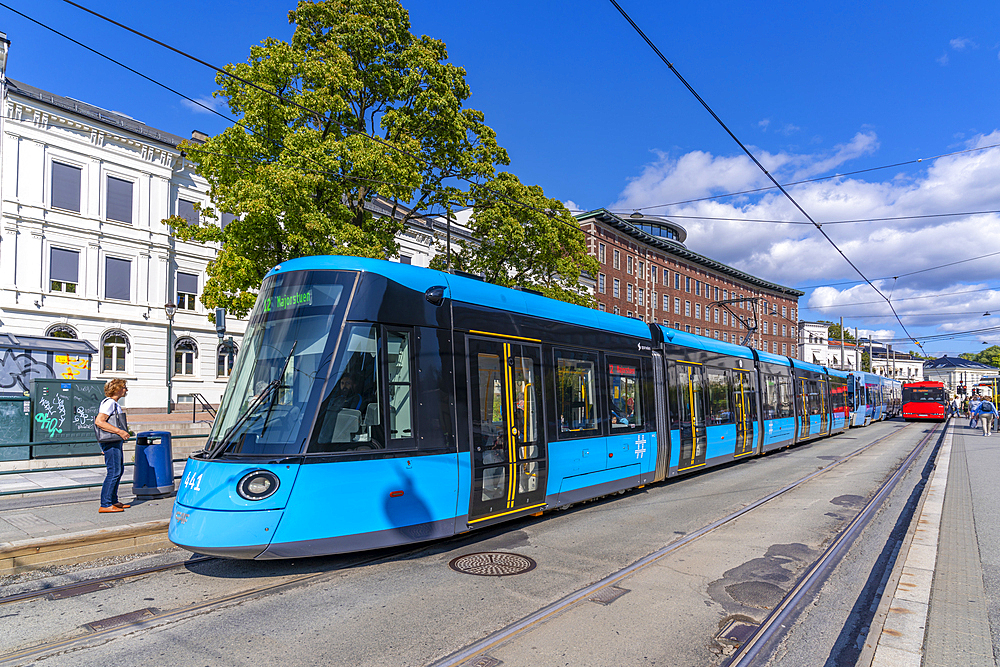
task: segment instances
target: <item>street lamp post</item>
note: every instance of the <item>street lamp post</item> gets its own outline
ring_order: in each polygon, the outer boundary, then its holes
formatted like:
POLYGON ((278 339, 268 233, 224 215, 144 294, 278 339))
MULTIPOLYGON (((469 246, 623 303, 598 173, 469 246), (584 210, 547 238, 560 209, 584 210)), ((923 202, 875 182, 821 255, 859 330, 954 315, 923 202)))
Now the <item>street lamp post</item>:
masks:
POLYGON ((166 384, 168 392, 167 403, 167 414, 172 413, 172 354, 172 328, 173 318, 178 307, 172 302, 168 302, 163 306, 168 319, 168 324, 166 344, 167 354, 166 379, 166 384))

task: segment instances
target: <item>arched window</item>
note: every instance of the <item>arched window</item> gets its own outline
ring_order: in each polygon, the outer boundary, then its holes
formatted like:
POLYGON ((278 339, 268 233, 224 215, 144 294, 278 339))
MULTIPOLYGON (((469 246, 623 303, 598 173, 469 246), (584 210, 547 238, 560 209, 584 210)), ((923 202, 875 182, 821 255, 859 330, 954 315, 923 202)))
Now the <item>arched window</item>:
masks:
POLYGON ((57 324, 50 327, 46 333, 47 338, 48 337, 71 339, 78 339, 78 335, 75 329, 65 324, 57 324))
POLYGON ((232 371, 236 356, 238 353, 238 346, 235 344, 221 343, 217 349, 217 377, 221 378, 230 376, 232 371))
POLYGON ((185 337, 178 340, 174 347, 174 375, 190 376, 194 375, 194 361, 198 355, 198 350, 196 342, 191 338, 185 337))
POLYGON ((112 330, 105 333, 102 339, 102 372, 115 372, 124 373, 126 369, 126 361, 127 355, 130 351, 130 342, 127 334, 121 330, 112 330))

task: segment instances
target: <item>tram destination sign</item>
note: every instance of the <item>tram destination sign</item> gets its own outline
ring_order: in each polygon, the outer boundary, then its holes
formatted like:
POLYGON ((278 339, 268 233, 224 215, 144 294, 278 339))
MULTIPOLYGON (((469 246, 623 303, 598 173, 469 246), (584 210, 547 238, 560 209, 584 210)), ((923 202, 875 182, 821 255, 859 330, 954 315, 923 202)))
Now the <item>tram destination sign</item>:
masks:
POLYGON ((310 306, 313 302, 313 289, 301 290, 286 294, 276 294, 266 299, 263 305, 264 312, 268 312, 291 309, 303 306, 310 306))

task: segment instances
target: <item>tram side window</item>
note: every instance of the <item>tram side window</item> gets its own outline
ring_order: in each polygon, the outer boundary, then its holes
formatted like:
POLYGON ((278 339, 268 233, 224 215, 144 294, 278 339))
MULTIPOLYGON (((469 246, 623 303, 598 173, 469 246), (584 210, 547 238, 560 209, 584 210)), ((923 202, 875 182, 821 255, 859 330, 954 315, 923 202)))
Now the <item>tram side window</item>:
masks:
POLYGON ((706 370, 709 395, 709 416, 708 425, 720 425, 733 423, 733 417, 729 402, 728 384, 724 371, 708 368, 706 370))
POLYGON ((595 383, 596 356, 577 352, 565 352, 556 350, 556 354, 556 401, 560 433, 567 434, 594 431, 598 428, 595 383))
POLYGON ((612 430, 630 428, 634 428, 643 424, 643 413, 642 408, 639 367, 625 362, 621 363, 608 359, 608 368, 610 383, 609 393, 610 403, 609 409, 611 426, 612 430))
POLYGON ((770 375, 763 375, 762 402, 763 419, 773 419, 777 417, 778 403, 778 386, 777 377, 770 375))
POLYGON ((810 380, 803 383, 808 398, 807 405, 808 413, 811 415, 817 415, 821 414, 820 386, 818 382, 814 380, 810 380))
POLYGON ((386 337, 386 363, 388 371, 388 384, 390 440, 410 439, 414 437, 413 427, 411 357, 410 332, 388 331, 386 337))
POLYGON ((384 438, 381 430, 378 363, 380 341, 377 335, 377 327, 370 325, 354 325, 347 330, 345 337, 346 343, 342 358, 331 376, 329 393, 324 399, 310 448, 311 452, 332 452, 384 448, 384 438))
POLYGON ((788 418, 794 416, 793 407, 793 391, 792 382, 790 378, 782 376, 778 376, 777 381, 778 394, 777 417, 782 418, 788 418))

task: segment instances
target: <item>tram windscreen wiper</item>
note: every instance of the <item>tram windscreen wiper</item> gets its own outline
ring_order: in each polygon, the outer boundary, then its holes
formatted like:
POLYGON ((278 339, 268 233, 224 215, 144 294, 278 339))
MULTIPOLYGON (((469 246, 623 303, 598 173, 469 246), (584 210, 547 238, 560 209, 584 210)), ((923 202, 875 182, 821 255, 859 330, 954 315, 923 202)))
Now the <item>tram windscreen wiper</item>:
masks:
MULTIPOLYGON (((233 425, 226 432, 215 447, 207 453, 207 459, 215 458, 228 448, 232 441, 234 435, 240 432, 240 428, 257 410, 269 397, 277 397, 276 390, 284 387, 282 381, 289 362, 294 353, 298 340, 296 339, 293 343, 289 352, 286 356, 280 371, 276 378, 267 384, 264 388, 248 405, 233 425)), ((265 426, 273 408, 274 398, 272 398, 268 411, 268 415, 265 419, 265 426)))

